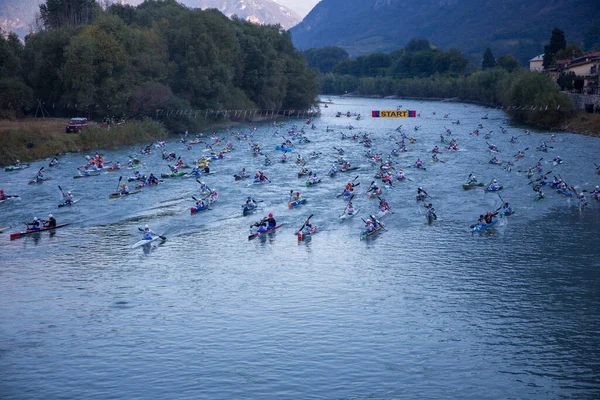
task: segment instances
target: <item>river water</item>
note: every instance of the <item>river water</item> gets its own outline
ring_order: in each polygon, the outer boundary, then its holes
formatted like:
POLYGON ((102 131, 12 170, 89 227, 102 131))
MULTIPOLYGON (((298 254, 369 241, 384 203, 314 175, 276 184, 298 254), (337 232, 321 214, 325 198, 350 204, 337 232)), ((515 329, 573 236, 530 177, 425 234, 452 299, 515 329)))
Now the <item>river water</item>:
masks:
MULTIPOLYGON (((248 142, 233 139, 236 149, 211 165, 212 174, 201 178, 221 195, 210 211, 191 216, 189 211, 199 187, 194 178, 176 178, 127 198, 108 200, 124 171, 81 179, 72 179, 85 154, 67 154, 51 169, 45 159, 20 172, 0 173, 1 188, 23 199, 0 204, 0 226, 14 225, 0 237, 0 399, 204 398, 208 399, 491 398, 600 398, 600 252, 597 246, 600 222, 600 206, 595 200, 580 212, 576 199, 566 198, 547 188, 545 200, 537 201, 523 171, 543 157, 544 170, 560 176, 580 190, 600 184, 593 162, 598 163, 599 139, 559 132, 555 143, 550 142, 551 133, 507 124, 504 112, 458 103, 336 98, 314 122, 315 130, 300 120, 284 120, 285 128, 262 123, 252 138, 275 163, 264 168, 262 157, 252 157, 248 142), (361 241, 362 218, 377 211, 377 201, 364 195, 377 169, 363 155, 367 148, 339 133, 371 132, 374 151, 390 153, 398 128, 418 140, 394 160, 396 167, 411 165, 419 157, 426 161, 427 171, 405 168, 409 179, 382 194, 395 212, 381 218, 388 229, 376 237, 361 241), (293 124, 304 126, 311 143, 295 146, 290 158, 316 151, 323 153, 305 165, 323 177, 323 183, 306 189, 295 162, 279 163, 275 147, 293 124), (492 228, 472 235, 469 227, 481 213, 500 207, 499 195, 460 187, 471 172, 487 183, 494 177, 505 187, 500 194, 517 212, 492 228), (43 218, 51 211, 60 223, 74 221, 70 227, 12 241, 7 238, 35 216, 43 218), (283 225, 275 234, 248 241, 249 225, 271 211, 283 225), (361 184, 353 201, 360 217, 339 221, 345 201, 336 197, 356 174, 361 184), (528 149, 510 172, 487 162, 491 157, 483 134, 492 131, 489 141, 500 148, 499 158, 509 161, 518 149, 528 149), (431 151, 447 128, 458 141, 459 151, 438 156, 446 163, 429 163, 431 151), (165 243, 149 248, 130 249, 144 224, 169 237, 165 243), (325 174, 337 156, 334 146, 346 150, 346 158, 361 170, 331 178, 325 174), (417 119, 371 119, 371 111, 399 107, 419 111, 417 119), (440 218, 428 226, 423 207, 414 200, 419 185, 428 192, 440 218), (273 183, 257 186, 231 177, 244 166, 249 171, 264 170, 273 183), (310 213, 319 233, 300 244, 294 233, 310 213), (258 214, 243 217, 240 208, 249 194, 261 201, 258 214), (68 209, 56 207, 61 199, 58 184, 82 200, 68 209), (289 210, 287 205, 289 190, 301 190, 308 204, 289 210), (41 166, 52 180, 36 186, 26 183, 41 166), (363 119, 335 117, 337 111, 363 114, 363 119), (534 149, 543 141, 554 147, 545 155, 534 149), (565 162, 557 167, 548 162, 558 154, 565 162), (510 136, 519 136, 517 144, 509 143, 510 136), (480 136, 471 134, 481 122, 480 136)), ((151 155, 141 156, 143 173, 169 171, 157 148, 151 155)), ((202 144, 189 151, 174 138, 166 146, 188 162, 205 154, 202 144)), ((138 147, 103 152, 104 160, 125 162, 138 147)), ((232 130, 250 132, 249 126, 236 126, 232 130)), ((223 129, 218 137, 231 138, 223 129)))

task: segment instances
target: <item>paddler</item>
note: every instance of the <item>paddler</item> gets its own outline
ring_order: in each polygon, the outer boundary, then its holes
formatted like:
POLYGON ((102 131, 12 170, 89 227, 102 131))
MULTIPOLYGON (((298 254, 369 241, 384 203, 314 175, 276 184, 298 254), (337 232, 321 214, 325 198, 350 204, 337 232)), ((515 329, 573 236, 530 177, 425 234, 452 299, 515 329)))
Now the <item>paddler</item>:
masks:
POLYGON ((159 180, 152 174, 154 173, 150 173, 150 174, 147 180, 147 184, 151 185, 160 183, 159 182, 159 180))
POLYGON ((56 220, 51 213, 48 216, 48 220, 43 221, 45 227, 51 228, 56 227, 56 220))
POLYGON ((300 192, 299 191, 297 192, 293 195, 293 201, 298 201, 302 199, 300 192))
POLYGON ((406 178, 404 172, 402 168, 399 168, 396 173, 396 180, 401 181, 405 180, 406 178))
POLYGON ((261 182, 268 181, 268 179, 265 175, 263 171, 259 171, 259 178, 261 182))
POLYGON ((211 190, 203 181, 201 182, 200 183, 200 190, 201 192, 205 192, 210 193, 210 189, 211 190))
POLYGON ((44 178, 43 173, 42 175, 41 169, 40 172, 39 170, 34 178, 34 180, 43 180, 44 178))
POLYGON ((251 208, 256 207, 256 203, 254 199, 250 196, 248 196, 246 202, 246 206, 251 207, 251 208))
POLYGON ((428 196, 429 196, 427 192, 425 191, 424 191, 422 187, 419 187, 417 193, 417 199, 419 200, 423 200, 428 196))
POLYGON ((505 215, 509 215, 513 213, 513 209, 512 208, 509 204, 508 202, 505 202, 502 210, 505 215))
POLYGON ((371 220, 369 218, 365 223, 365 232, 369 233, 374 231, 375 230, 371 220))
POLYGON ((367 193, 373 192, 376 193, 378 192, 380 188, 379 188, 375 182, 374 181, 367 191, 367 193))
POLYGON ((7 198, 3 189, 0 189, 0 200, 6 200, 7 198))
POLYGON ((303 235, 310 234, 312 230, 312 226, 310 223, 310 219, 311 218, 307 219, 304 225, 303 230, 303 235))
POLYGON ((25 223, 27 226, 27 230, 39 230, 40 228, 40 222, 37 217, 34 217, 32 223, 25 223))
POLYGON ((579 203, 579 207, 582 208, 588 205, 587 199, 585 197, 584 193, 582 192, 578 194, 579 203))
POLYGON ((385 199, 380 199, 379 210, 382 212, 391 211, 391 209, 389 205, 385 199))
POLYGON ((495 155, 490 161, 489 163, 494 164, 500 164, 500 161, 495 155))
POLYGON ((271 229, 276 227, 277 225, 275 218, 274 218, 272 213, 269 213, 268 217, 266 219, 268 229, 271 229))
POLYGON ((488 191, 496 191, 500 189, 500 185, 498 184, 496 179, 493 179, 491 183, 487 188, 488 191))
POLYGON ((477 179, 475 175, 470 175, 468 179, 467 184, 470 185, 476 184, 478 183, 477 179))
POLYGON ((437 216, 435 212, 435 210, 432 204, 433 203, 426 204, 425 202, 424 206, 427 210, 427 212, 431 213, 436 220, 437 220, 437 216))
POLYGON ((120 194, 123 195, 129 194, 129 189, 126 183, 122 183, 120 188, 119 191, 120 194))
POLYGON ((68 205, 73 203, 73 196, 71 191, 68 191, 66 195, 64 197, 64 204, 68 205))
POLYGON ((493 219, 493 217, 497 215, 497 212, 492 213, 491 211, 487 211, 484 217, 485 223, 488 224, 492 223, 493 219))
POLYGON ((348 202, 347 206, 344 212, 345 213, 349 215, 354 215, 355 211, 354 206, 353 208, 352 202, 348 202))
POLYGON ((423 166, 423 162, 419 157, 416 162, 415 161, 414 166, 418 168, 422 168, 423 166))
POLYGON ((556 165, 561 164, 562 164, 563 161, 562 160, 560 157, 561 156, 556 156, 553 160, 553 161, 556 165))
POLYGON ((158 236, 158 235, 148 227, 150 226, 146 224, 144 228, 143 235, 143 240, 152 240, 154 236, 158 236))

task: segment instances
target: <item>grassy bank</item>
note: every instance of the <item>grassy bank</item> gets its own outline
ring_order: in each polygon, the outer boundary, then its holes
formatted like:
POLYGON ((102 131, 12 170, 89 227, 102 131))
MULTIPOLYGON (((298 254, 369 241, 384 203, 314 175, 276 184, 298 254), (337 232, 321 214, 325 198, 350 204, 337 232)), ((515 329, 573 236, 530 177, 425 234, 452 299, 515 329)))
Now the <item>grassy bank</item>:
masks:
POLYGON ((49 157, 57 153, 86 151, 112 148, 120 146, 151 142, 159 138, 165 137, 166 132, 162 124, 148 119, 140 121, 131 121, 108 128, 102 125, 91 126, 79 133, 66 134, 64 129, 69 119, 47 119, 30 119, 11 121, 6 120, 0 121, 0 165, 7 165, 15 162, 15 160, 28 161, 49 157))
POLYGON ((560 126, 560 130, 568 132, 573 132, 596 137, 600 137, 600 113, 591 114, 583 111, 579 111, 569 118, 560 126))

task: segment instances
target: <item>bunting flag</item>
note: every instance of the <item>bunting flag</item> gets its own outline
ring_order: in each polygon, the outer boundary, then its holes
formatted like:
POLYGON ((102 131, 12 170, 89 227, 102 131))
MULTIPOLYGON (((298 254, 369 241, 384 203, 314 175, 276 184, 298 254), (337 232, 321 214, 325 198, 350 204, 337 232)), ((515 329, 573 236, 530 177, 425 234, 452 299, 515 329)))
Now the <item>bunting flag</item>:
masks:
POLYGON ((372 118, 413 118, 417 116, 417 112, 414 110, 372 110, 372 118))

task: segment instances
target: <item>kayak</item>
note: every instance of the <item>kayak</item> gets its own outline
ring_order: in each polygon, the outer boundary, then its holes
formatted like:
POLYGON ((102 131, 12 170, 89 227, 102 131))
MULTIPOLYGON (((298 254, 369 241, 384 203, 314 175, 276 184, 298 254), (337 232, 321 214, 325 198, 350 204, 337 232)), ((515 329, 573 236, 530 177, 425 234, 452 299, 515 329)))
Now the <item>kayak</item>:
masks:
POLYGON ((20 166, 16 165, 13 165, 5 167, 5 172, 11 172, 24 169, 29 167, 29 165, 22 165, 20 166))
POLYGON ((544 152, 548 152, 548 148, 546 147, 536 147, 536 150, 544 152))
POLYGON ((382 189, 380 188, 375 189, 377 190, 372 190, 367 193, 367 196, 370 197, 375 197, 379 196, 382 192, 382 189))
POLYGON ((500 187, 494 188, 488 187, 483 190, 486 192, 490 192, 499 191, 503 189, 503 186, 498 186, 500 187))
POLYGON ((136 191, 134 191, 126 193, 114 193, 109 195, 109 199, 124 197, 135 194, 141 192, 138 190, 136 191))
POLYGON ((17 195, 9 195, 4 197, 7 197, 5 198, 0 200, 0 204, 1 203, 5 202, 9 200, 21 200, 21 197, 17 195))
POLYGON ((257 232, 259 231, 250 234, 248 237, 249 240, 254 239, 255 237, 270 233, 274 232, 274 231, 279 228, 284 224, 280 224, 272 228, 268 228, 265 232, 257 232))
POLYGON ((66 206, 70 206, 74 204, 80 200, 81 199, 76 199, 78 200, 75 200, 69 203, 62 203, 58 205, 58 208, 61 208, 66 206))
POLYGON ((290 209, 306 203, 307 200, 304 198, 302 199, 293 201, 289 202, 288 201, 288 206, 290 209))
POLYGON ((96 171, 92 172, 80 173, 79 175, 75 175, 73 178, 75 179, 88 177, 95 176, 99 176, 100 174, 100 172, 99 171, 96 171))
POLYGON ((479 225, 475 225, 471 227, 472 232, 480 231, 488 228, 494 225, 497 221, 497 219, 493 219, 491 223, 487 224, 479 225))
POLYGON ((193 215, 202 211, 208 210, 210 208, 207 206, 202 207, 201 205, 197 205, 199 206, 191 207, 190 212, 191 210, 191 215, 193 215))
POLYGON ((33 179, 28 182, 30 184, 35 184, 44 183, 42 182, 50 180, 53 178, 43 178, 41 179, 33 179))
POLYGON ((181 172, 166 174, 162 173, 161 175, 161 179, 162 178, 180 177, 186 174, 186 172, 180 171, 181 172))
POLYGON ((426 167, 420 166, 418 166, 414 165, 413 167, 417 169, 423 170, 426 171, 426 167))
POLYGON ((278 146, 275 147, 276 150, 281 151, 287 152, 291 152, 294 150, 291 148, 283 147, 278 145, 278 146))
POLYGON ((344 220, 356 216, 358 212, 358 208, 355 208, 353 213, 351 214, 345 211, 339 216, 340 220, 344 220))
POLYGON ((270 182, 265 180, 261 181, 256 181, 256 180, 251 184, 247 186, 249 186, 254 185, 267 184, 270 182))
POLYGON ((69 223, 59 224, 54 227, 41 227, 41 228, 37 230, 33 230, 27 229, 26 231, 22 232, 12 233, 10 236, 10 240, 14 240, 22 237, 28 234, 57 229, 71 224, 71 222, 67 222, 69 223))
POLYGON ((483 187, 484 185, 485 184, 481 182, 479 183, 468 184, 466 183, 462 184, 463 189, 466 190, 470 190, 471 188, 478 187, 483 187))
POLYGON ((311 182, 312 181, 307 181, 306 183, 306 187, 309 187, 317 184, 321 182, 321 181, 320 177, 318 180, 311 182))
POLYGON ((316 232, 317 228, 316 226, 312 226, 311 230, 308 232, 304 233, 302 230, 298 232, 297 237, 298 237, 298 241, 301 241, 311 237, 315 232, 316 232))
POLYGON ((572 196, 573 194, 572 192, 566 189, 557 189, 557 192, 566 196, 572 196))
POLYGON ((246 205, 242 205, 242 209, 243 213, 244 216, 252 213, 256 211, 258 207, 257 205, 252 205, 244 204, 246 205))
POLYGON ((160 240, 160 241, 164 242, 167 238, 163 239, 164 236, 162 237, 158 235, 154 236, 150 239, 143 239, 137 242, 130 247, 133 249, 143 246, 149 245, 160 240))
POLYGON ((512 210, 508 212, 500 212, 500 217, 506 217, 514 214, 515 212, 516 211, 512 210))
POLYGON ((364 239, 378 235, 379 233, 384 231, 386 229, 383 227, 381 227, 377 229, 373 229, 372 231, 363 231, 361 234, 361 240, 364 239))
POLYGON ((339 172, 348 172, 356 170, 357 170, 361 167, 352 167, 348 168, 345 168, 347 169, 341 168, 340 167, 339 172))
POLYGON ((384 210, 379 210, 377 216, 378 214, 378 218, 382 218, 384 216, 389 212, 392 210, 386 209, 384 210))
POLYGON ((428 224, 432 224, 434 220, 437 220, 437 215, 434 213, 430 211, 427 211, 426 216, 426 217, 428 224))
POLYGON ((143 183, 138 183, 135 187, 137 188, 141 188, 149 186, 155 186, 164 181, 160 180, 156 181, 158 182, 152 183, 147 183, 141 182, 143 183))
POLYGON ((249 175, 244 175, 236 174, 235 173, 234 178, 236 181, 248 178, 251 176, 249 175))

